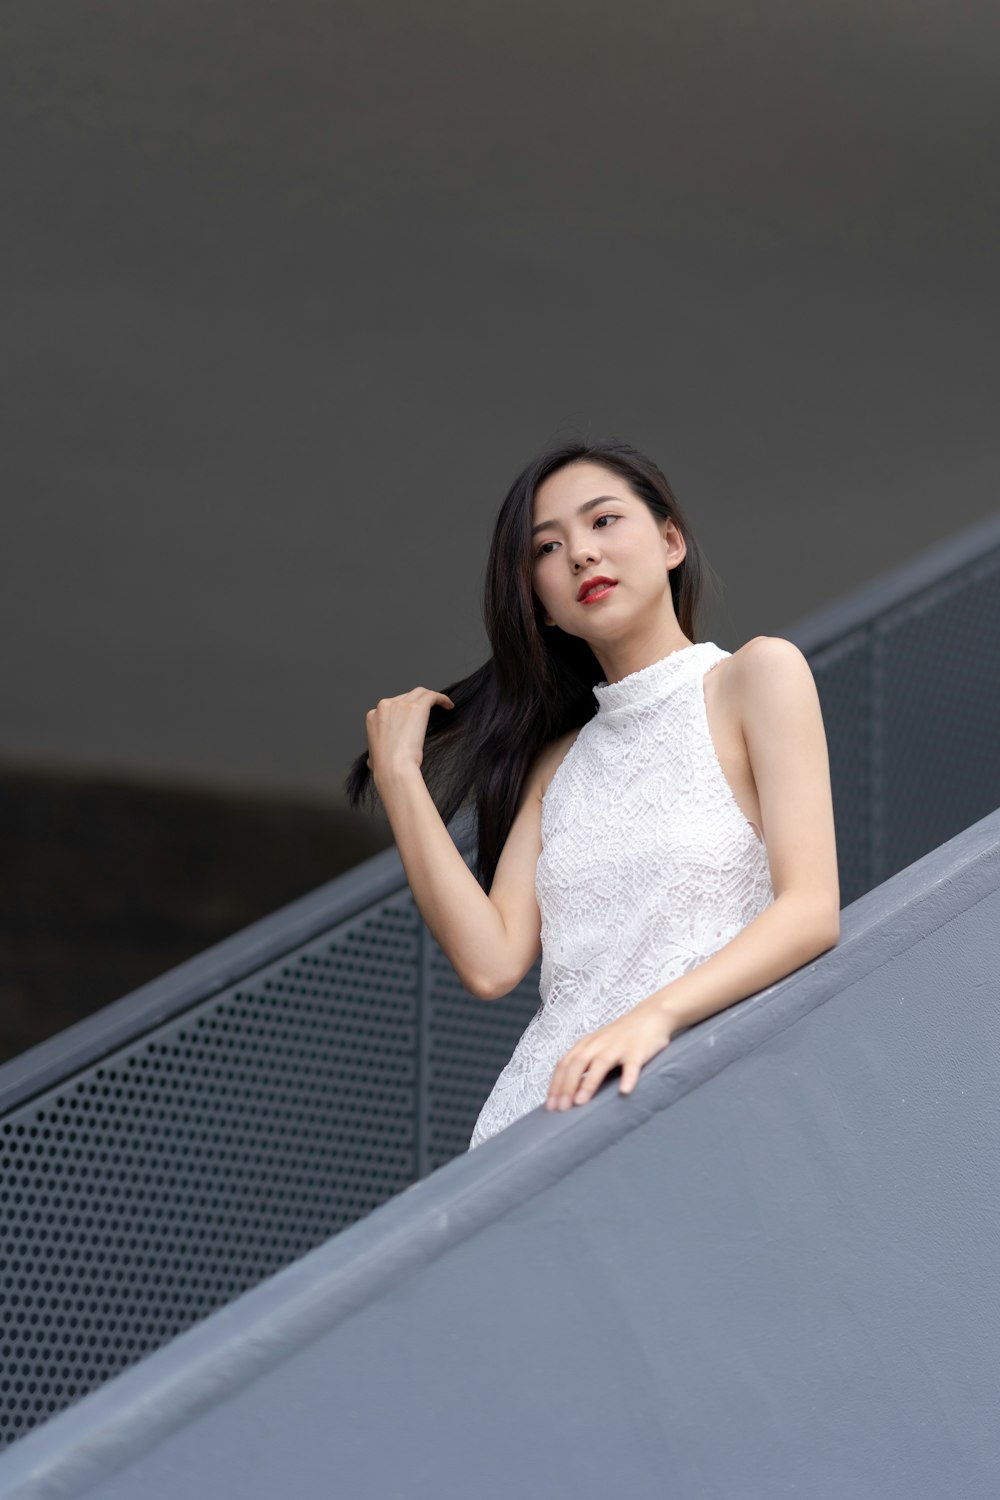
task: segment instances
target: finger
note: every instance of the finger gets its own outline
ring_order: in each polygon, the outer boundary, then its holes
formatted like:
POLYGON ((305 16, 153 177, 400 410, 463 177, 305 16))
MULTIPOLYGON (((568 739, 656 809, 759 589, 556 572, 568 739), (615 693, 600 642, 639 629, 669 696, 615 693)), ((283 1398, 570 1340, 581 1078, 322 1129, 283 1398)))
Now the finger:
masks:
POLYGON ((574 1067, 579 1072, 582 1067, 577 1048, 572 1048, 556 1065, 550 1083, 546 1104, 549 1109, 568 1108, 572 1101, 574 1067))
POLYGON ((587 1048, 574 1055, 570 1054, 561 1082, 557 1107, 563 1111, 571 1108, 584 1080, 593 1064, 594 1050, 587 1048))
POLYGON ((635 1059, 629 1059, 623 1063, 621 1079, 619 1089, 620 1094, 627 1095, 631 1093, 635 1086, 641 1070, 641 1063, 635 1059))
POLYGON ((552 1074, 545 1102, 546 1108, 551 1110, 557 1108, 561 1092, 562 1082, 565 1072, 566 1060, 565 1056, 556 1065, 552 1074))
POLYGON ((453 701, 444 693, 421 686, 411 690, 411 696, 420 696, 429 697, 435 702, 440 703, 448 707, 454 707, 453 701))
POLYGON ((574 1104, 582 1104, 588 1102, 605 1078, 610 1070, 615 1064, 615 1058, 599 1055, 591 1060, 585 1075, 579 1081, 573 1100, 574 1104))

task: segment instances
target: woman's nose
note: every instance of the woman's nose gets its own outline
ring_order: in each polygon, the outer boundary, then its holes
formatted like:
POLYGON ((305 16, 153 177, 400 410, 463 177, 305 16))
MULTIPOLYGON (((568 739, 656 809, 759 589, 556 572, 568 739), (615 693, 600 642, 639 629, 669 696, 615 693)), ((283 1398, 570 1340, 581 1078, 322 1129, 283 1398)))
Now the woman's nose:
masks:
POLYGON ((593 563, 599 557, 599 550, 591 537, 587 541, 574 545, 570 553, 574 569, 579 569, 593 563))

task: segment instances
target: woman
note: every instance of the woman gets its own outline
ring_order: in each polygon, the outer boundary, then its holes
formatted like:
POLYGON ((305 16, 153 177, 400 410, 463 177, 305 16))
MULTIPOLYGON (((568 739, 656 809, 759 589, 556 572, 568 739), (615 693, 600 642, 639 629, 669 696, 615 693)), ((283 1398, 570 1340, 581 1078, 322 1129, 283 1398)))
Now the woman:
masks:
POLYGON ((368 752, 353 767, 347 788, 354 803, 374 786, 386 810, 414 898, 429 928, 471 993, 488 1000, 510 992, 542 953, 540 1006, 479 1116, 473 1146, 539 1104, 562 1111, 587 1102, 610 1071, 620 1067, 619 1093, 632 1092, 642 1066, 682 1030, 774 982, 837 943, 839 894, 827 751, 817 691, 806 660, 790 641, 759 635, 731 654, 696 637, 703 564, 692 533, 662 472, 628 445, 573 443, 541 456, 516 479, 498 515, 487 571, 485 614, 494 656, 481 669, 442 693, 420 687, 381 702, 367 714, 368 752), (444 826, 470 800, 478 814, 478 882, 444 826))

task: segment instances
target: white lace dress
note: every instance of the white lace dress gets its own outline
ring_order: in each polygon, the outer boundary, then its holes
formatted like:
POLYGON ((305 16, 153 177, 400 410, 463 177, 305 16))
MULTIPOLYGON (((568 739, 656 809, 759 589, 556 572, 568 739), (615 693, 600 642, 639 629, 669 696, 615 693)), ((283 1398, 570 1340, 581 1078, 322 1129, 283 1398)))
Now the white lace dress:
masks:
POLYGON ((709 732, 702 679, 728 653, 709 641, 685 647, 614 683, 596 685, 597 713, 581 730, 552 778, 542 802, 542 850, 536 866, 536 890, 541 916, 541 1002, 480 1113, 471 1141, 473 1147, 543 1102, 555 1064, 577 1040, 615 1019, 666 983, 697 966, 736 935, 774 899, 765 846, 739 807, 720 766, 709 732))

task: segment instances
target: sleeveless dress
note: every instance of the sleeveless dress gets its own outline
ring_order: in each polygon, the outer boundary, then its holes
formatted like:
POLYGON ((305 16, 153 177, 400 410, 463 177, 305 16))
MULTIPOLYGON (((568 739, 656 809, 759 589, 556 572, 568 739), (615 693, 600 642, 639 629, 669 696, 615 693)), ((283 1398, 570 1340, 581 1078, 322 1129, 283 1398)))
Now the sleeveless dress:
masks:
POLYGON ((618 1018, 651 993, 702 963, 760 914, 774 899, 766 848, 739 807, 718 760, 708 727, 703 680, 706 672, 731 653, 705 641, 685 647, 618 681, 594 686, 597 714, 583 726, 553 775, 542 800, 541 841, 535 884, 541 919, 540 1008, 529 1023, 481 1111, 470 1142, 472 1148, 544 1101, 555 1064, 582 1037, 618 1018))

